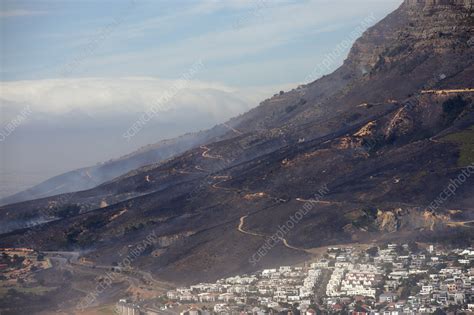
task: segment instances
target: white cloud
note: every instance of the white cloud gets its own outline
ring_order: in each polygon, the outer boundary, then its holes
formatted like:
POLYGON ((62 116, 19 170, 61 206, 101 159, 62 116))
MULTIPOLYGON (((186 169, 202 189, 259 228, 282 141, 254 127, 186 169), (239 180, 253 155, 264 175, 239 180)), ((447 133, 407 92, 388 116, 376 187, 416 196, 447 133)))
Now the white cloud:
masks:
MULTIPOLYGON (((1 82, 0 96, 4 121, 10 119, 6 113, 14 114, 28 104, 33 112, 42 116, 53 116, 64 115, 77 110, 90 116, 99 116, 112 114, 121 115, 129 115, 143 112, 152 106, 157 99, 170 88, 177 81, 150 77, 125 77, 121 78, 95 78, 53 79, 1 82)), ((190 81, 187 86, 183 89, 167 104, 166 109, 184 116, 189 110, 207 114, 218 120, 226 119, 243 112, 257 105, 262 100, 282 88, 281 86, 254 88, 236 88, 213 82, 190 81)))
POLYGON ((236 88, 212 82, 192 81, 172 99, 162 112, 158 112, 132 140, 127 142, 123 135, 142 114, 150 103, 175 83, 175 81, 149 77, 125 77, 113 78, 54 79, 5 82, 0 82, 0 128, 4 128, 9 121, 17 116, 28 104, 32 114, 4 141, 0 141, 0 174, 18 169, 17 176, 24 176, 29 172, 45 171, 43 180, 64 171, 101 162, 127 154, 143 146, 186 133, 210 128, 257 105, 262 100, 282 89, 286 90, 296 85, 243 88, 236 88))

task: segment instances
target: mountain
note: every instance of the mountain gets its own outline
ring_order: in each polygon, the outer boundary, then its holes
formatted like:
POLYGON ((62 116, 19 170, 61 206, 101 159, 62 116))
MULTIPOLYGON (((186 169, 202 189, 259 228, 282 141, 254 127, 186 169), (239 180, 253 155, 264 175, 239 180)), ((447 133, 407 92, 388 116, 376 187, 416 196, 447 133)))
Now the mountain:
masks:
POLYGON ((233 134, 195 147, 162 162, 140 167, 91 189, 4 206, 0 210, 4 232, 0 237, 0 246, 20 245, 45 250, 81 250, 86 258, 102 265, 111 266, 121 260, 131 246, 141 241, 153 232, 157 241, 132 263, 134 267, 150 272, 158 278, 178 284, 212 280, 225 276, 305 260, 316 252, 319 247, 337 244, 406 240, 473 244, 472 223, 474 216, 474 187, 471 176, 474 171, 474 61, 474 1, 443 0, 417 1, 410 0, 367 31, 356 41, 343 65, 333 73, 308 84, 269 98, 254 109, 229 121, 233 134), (268 237, 275 239, 269 246, 268 237))
POLYGON ((141 148, 136 151, 125 156, 92 166, 75 170, 53 177, 26 190, 15 194, 11 196, 0 199, 0 205, 10 204, 24 201, 47 197, 59 194, 89 189, 128 172, 139 167, 165 160, 196 146, 233 134, 231 130, 223 124, 211 128, 211 129, 195 133, 190 133, 176 138, 164 140, 141 148))

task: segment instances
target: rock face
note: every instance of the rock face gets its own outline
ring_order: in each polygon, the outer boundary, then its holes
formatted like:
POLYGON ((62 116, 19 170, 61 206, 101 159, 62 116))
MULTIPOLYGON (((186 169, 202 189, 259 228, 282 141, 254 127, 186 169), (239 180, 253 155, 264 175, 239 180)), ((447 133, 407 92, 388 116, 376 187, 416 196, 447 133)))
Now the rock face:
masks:
POLYGON ((404 71, 411 71, 430 54, 449 54, 454 56, 469 48, 471 38, 474 34, 474 18, 473 14, 474 0, 406 0, 399 9, 370 29, 356 42, 347 62, 351 62, 376 71, 385 68, 398 64, 400 60, 412 60, 408 65, 414 66, 404 71), (410 56, 416 56, 415 60, 410 56))
POLYGON ((422 7, 426 8, 430 8, 438 6, 461 6, 467 9, 471 9, 474 5, 474 1, 472 0, 405 0, 405 3, 409 6, 422 7))
POLYGON ((379 230, 379 231, 384 232, 392 233, 397 231, 399 227, 399 222, 397 217, 398 213, 401 209, 398 209, 394 211, 387 211, 383 212, 378 210, 376 224, 379 230))
POLYGON ((474 8, 474 2, 471 0, 459 1, 449 1, 426 1, 421 4, 411 6, 407 4, 407 10, 413 29, 411 33, 412 38, 407 37, 407 41, 417 41, 414 47, 427 48, 433 48, 439 52, 449 52, 464 48, 469 45, 469 40, 473 34, 473 27, 474 17, 472 16, 474 8))
POLYGON ((421 229, 430 231, 434 231, 438 228, 442 230, 443 226, 450 223, 450 216, 445 214, 436 214, 426 210, 411 208, 406 209, 399 208, 395 209, 382 211, 378 210, 376 219, 374 221, 375 228, 379 231, 385 233, 394 233, 401 230, 407 231, 410 230, 419 230, 421 229))

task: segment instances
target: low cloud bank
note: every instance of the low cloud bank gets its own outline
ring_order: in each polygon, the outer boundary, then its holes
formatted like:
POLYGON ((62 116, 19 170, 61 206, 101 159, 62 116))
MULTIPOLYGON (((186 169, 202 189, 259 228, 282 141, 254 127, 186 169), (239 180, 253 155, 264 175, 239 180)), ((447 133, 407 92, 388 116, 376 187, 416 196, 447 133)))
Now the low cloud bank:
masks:
POLYGON ((209 128, 258 105, 259 102, 278 91, 295 85, 254 88, 235 88, 211 82, 191 81, 171 99, 169 104, 148 122, 144 129, 130 141, 126 141, 122 135, 145 111, 150 105, 173 85, 176 81, 145 77, 129 77, 127 78, 101 78, 57 79, 5 82, 0 83, 0 126, 6 136, 0 142, 0 174, 13 174, 22 184, 10 181, 0 188, 0 195, 4 196, 66 171, 108 160, 131 152, 142 146, 185 133, 209 128), (19 116, 27 108, 28 114, 17 124, 19 116))

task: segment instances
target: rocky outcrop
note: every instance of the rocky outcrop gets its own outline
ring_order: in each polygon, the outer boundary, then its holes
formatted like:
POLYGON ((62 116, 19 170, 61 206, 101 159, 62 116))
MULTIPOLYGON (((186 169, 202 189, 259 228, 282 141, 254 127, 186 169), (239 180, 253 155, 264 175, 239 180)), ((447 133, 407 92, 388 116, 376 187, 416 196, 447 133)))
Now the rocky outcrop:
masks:
POLYGON ((431 231, 448 226, 452 224, 451 214, 436 214, 432 212, 416 208, 397 208, 393 209, 378 209, 374 218, 367 221, 370 217, 365 214, 359 214, 358 218, 354 219, 353 223, 345 227, 346 233, 349 228, 352 232, 357 230, 366 232, 370 231, 378 233, 395 233, 398 231, 409 231, 426 230, 431 231), (365 224, 360 224, 361 222, 365 222, 365 224), (361 218, 366 218, 363 220, 359 219, 361 218))
POLYGON ((377 126, 377 124, 375 121, 371 121, 364 126, 357 132, 354 135, 354 136, 359 137, 363 137, 372 136, 374 131, 377 126))
POLYGON ((378 210, 377 215, 376 221, 375 223, 379 231, 384 232, 390 232, 388 233, 396 232, 398 229, 400 224, 398 216, 401 209, 396 209, 398 210, 390 211, 384 211, 378 210))
POLYGON ((474 5, 474 1, 472 0, 405 0, 406 5, 412 7, 412 6, 419 7, 426 7, 430 8, 438 6, 452 6, 454 5, 463 7, 467 9, 471 9, 474 5))
POLYGON ((401 61, 409 61, 413 69, 431 53, 450 53, 470 48, 470 40, 474 34, 474 18, 473 14, 474 0, 406 0, 399 9, 388 16, 375 26, 367 30, 361 38, 356 41, 345 64, 356 68, 365 69, 369 72, 379 70, 401 61), (413 55, 418 57, 411 61, 413 55))

